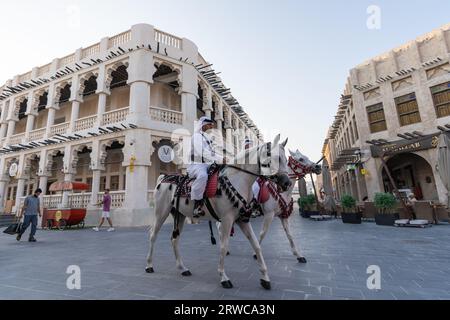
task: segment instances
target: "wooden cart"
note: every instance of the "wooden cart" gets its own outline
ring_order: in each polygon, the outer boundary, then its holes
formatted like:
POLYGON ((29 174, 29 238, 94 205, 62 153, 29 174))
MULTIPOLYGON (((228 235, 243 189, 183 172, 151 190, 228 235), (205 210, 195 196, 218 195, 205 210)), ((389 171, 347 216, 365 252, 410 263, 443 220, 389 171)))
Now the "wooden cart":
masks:
MULTIPOLYGON (((42 227, 50 229, 56 228, 62 230, 76 226, 79 228, 84 228, 85 224, 84 220, 86 216, 87 210, 86 208, 72 208, 72 204, 69 202, 68 208, 50 209, 45 209, 44 212, 42 222, 42 227)), ((86 184, 77 182, 56 182, 51 185, 49 189, 50 193, 65 192, 75 193, 78 192, 83 192, 89 190, 90 186, 86 184)))

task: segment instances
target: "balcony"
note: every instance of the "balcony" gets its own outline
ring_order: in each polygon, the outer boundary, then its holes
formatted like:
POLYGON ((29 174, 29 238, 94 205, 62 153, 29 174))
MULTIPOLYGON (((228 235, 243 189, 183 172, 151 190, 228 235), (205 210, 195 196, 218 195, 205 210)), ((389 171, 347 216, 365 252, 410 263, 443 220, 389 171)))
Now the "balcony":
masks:
POLYGON ((109 125, 119 123, 125 121, 130 112, 128 107, 126 108, 111 111, 104 114, 103 117, 102 121, 102 125, 109 125))
POLYGON ((162 44, 173 47, 180 50, 182 49, 182 39, 172 35, 159 30, 155 29, 155 41, 159 42, 162 44))
POLYGON ((65 134, 67 133, 70 126, 70 123, 68 122, 60 124, 56 125, 54 125, 51 129, 51 136, 54 136, 60 134, 65 134))
POLYGON ((158 122, 161 122, 169 124, 182 125, 183 123, 183 113, 181 112, 165 109, 154 107, 150 107, 150 111, 151 119, 158 122))
POLYGON ((80 119, 76 121, 75 126, 75 130, 76 132, 83 131, 85 130, 94 128, 97 120, 97 116, 95 115, 96 116, 91 116, 83 118, 80 119))
POLYGON ((109 39, 109 48, 117 47, 121 45, 121 44, 128 43, 130 40, 131 42, 131 30, 124 32, 113 37, 109 39))
POLYGON ((29 136, 29 140, 32 141, 34 141, 39 140, 44 138, 46 130, 46 128, 42 128, 30 132, 29 136))
POLYGON ((14 135, 10 137, 9 143, 10 145, 14 145, 23 143, 25 138, 25 133, 21 133, 21 134, 14 135))

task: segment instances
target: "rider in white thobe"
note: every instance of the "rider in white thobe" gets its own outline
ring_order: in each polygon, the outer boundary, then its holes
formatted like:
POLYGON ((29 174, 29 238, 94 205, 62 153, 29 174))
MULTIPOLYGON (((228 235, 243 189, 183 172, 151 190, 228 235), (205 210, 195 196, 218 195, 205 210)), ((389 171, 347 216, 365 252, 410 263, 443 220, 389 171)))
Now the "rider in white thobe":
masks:
POLYGON ((202 117, 199 121, 191 140, 191 163, 187 169, 188 173, 191 178, 195 178, 191 188, 191 200, 195 201, 194 212, 194 217, 199 217, 203 215, 204 194, 208 181, 208 170, 211 165, 215 163, 222 163, 223 158, 218 155, 214 149, 213 143, 211 138, 208 134, 207 131, 214 128, 214 123, 209 117, 202 117))

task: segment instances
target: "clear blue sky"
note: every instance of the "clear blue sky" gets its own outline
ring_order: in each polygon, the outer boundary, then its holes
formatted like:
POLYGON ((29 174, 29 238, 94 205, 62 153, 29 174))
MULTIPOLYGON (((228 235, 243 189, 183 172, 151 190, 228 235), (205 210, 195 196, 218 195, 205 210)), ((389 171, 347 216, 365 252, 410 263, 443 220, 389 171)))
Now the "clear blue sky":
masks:
POLYGON ((215 64, 215 69, 223 72, 222 78, 266 136, 278 132, 290 138, 291 149, 299 148, 312 159, 318 159, 327 130, 333 119, 350 68, 372 57, 415 38, 450 21, 450 2, 443 0, 379 0, 311 1, 293 0, 289 1, 233 0, 222 1, 208 0, 152 0, 104 1, 67 0, 49 1, 16 1, 2 2, 0 25, 2 43, 0 73, 0 84, 15 75, 29 71, 32 67, 49 63, 53 58, 65 56, 81 46, 85 47, 98 41, 103 37, 121 32, 138 23, 149 23, 162 30, 193 40, 199 47, 205 58, 215 64), (370 30, 365 26, 368 16, 366 12, 368 5, 378 5, 381 9, 381 30, 370 30), (79 8, 80 15, 79 24, 73 14, 72 6, 79 8))

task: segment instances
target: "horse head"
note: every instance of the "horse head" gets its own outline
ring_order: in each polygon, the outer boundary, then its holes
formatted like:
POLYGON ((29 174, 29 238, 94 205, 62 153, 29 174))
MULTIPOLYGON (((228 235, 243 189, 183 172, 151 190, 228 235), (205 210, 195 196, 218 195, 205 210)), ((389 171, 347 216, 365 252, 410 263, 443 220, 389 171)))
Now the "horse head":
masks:
POLYGON ((274 181, 283 191, 287 191, 291 185, 288 173, 288 163, 285 152, 285 148, 287 144, 288 139, 281 143, 280 142, 280 135, 278 135, 273 142, 266 143, 258 149, 258 163, 260 171, 262 176, 264 176, 268 179, 274 181))
POLYGON ((289 161, 289 166, 294 172, 297 177, 302 178, 307 174, 313 173, 319 175, 321 174, 322 168, 319 164, 312 162, 309 158, 304 155, 297 149, 297 152, 290 151, 291 157, 289 161))

